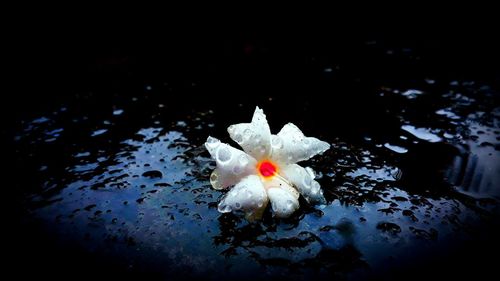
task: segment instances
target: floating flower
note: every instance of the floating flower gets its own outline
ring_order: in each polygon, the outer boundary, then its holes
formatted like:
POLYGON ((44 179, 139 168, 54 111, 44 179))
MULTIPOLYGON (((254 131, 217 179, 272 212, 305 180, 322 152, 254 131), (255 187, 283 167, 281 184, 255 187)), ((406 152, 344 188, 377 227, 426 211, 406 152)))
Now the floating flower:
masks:
POLYGON ((208 137, 205 145, 212 157, 216 162, 217 167, 210 176, 210 181, 214 189, 220 190, 233 186, 231 190, 222 198, 218 205, 219 212, 224 213, 235 211, 243 211, 249 221, 260 218, 270 200, 275 217, 286 218, 299 208, 299 194, 303 196, 308 203, 315 204, 322 204, 326 203, 319 183, 315 179, 314 171, 308 167, 304 168, 295 163, 306 160, 329 149, 329 144, 316 138, 306 137, 298 127, 291 123, 286 124, 277 135, 272 135, 266 117, 261 109, 257 107, 254 113, 251 123, 232 124, 228 129, 229 136, 242 147, 244 151, 239 150, 212 137, 208 137))

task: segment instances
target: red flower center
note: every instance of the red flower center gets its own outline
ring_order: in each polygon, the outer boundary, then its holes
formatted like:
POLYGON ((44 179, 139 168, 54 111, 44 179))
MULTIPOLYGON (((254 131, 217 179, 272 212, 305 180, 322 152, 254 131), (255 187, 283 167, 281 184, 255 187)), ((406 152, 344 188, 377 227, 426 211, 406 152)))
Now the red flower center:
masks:
POLYGON ((275 175, 277 170, 277 169, 276 165, 271 162, 266 160, 267 161, 260 162, 258 166, 258 169, 260 173, 263 177, 271 177, 275 175))

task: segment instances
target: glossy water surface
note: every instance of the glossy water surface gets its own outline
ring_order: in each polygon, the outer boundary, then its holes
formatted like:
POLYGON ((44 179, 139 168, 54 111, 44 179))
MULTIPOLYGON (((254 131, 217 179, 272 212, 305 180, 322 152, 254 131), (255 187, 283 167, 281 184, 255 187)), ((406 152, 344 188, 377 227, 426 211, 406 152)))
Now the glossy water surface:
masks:
MULTIPOLYGON (((94 259, 101 269, 109 267, 120 272, 149 273, 164 277, 195 276, 220 280, 248 279, 257 276, 299 279, 304 277, 357 279, 399 270, 414 270, 419 264, 447 259, 465 243, 490 239, 499 223, 500 177, 500 110, 497 93, 490 85, 474 81, 418 76, 396 82, 382 79, 371 81, 371 87, 360 87, 364 82, 344 75, 343 68, 330 61, 313 61, 307 64, 309 73, 320 86, 312 86, 313 95, 265 94, 252 99, 252 90, 233 100, 218 101, 210 100, 211 93, 205 93, 207 102, 195 103, 179 97, 194 91, 209 91, 195 80, 176 85, 161 79, 144 82, 141 87, 118 91, 103 100, 99 94, 86 92, 52 103, 50 109, 35 116, 19 118, 14 138, 18 172, 27 176, 14 187, 23 191, 23 225, 33 227, 50 241, 47 247, 71 258, 74 253, 94 259), (216 204, 224 193, 211 188, 208 178, 215 165, 202 145, 209 134, 230 142, 226 129, 231 123, 248 122, 256 105, 262 106, 275 133, 287 122, 294 122, 308 135, 330 142, 332 149, 306 163, 316 170, 327 200, 327 205, 310 206, 302 200, 300 210, 289 219, 277 220, 267 211, 262 221, 251 224, 236 215, 217 213, 216 204), (334 105, 322 96, 325 91, 333 95, 334 105)), ((413 60, 411 50, 398 50, 402 60, 413 60)), ((75 258, 72 267, 82 270, 75 258)))

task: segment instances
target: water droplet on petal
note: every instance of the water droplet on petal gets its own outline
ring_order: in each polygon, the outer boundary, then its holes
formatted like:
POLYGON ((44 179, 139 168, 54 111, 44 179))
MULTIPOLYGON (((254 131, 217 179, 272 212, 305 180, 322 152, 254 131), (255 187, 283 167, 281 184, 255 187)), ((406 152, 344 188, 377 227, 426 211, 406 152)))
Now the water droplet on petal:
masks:
POLYGON ((218 142, 218 141, 217 139, 212 137, 208 137, 207 142, 209 144, 213 144, 218 142))
POLYGON ((221 189, 222 187, 219 183, 218 178, 219 178, 217 170, 214 170, 211 175, 210 178, 210 182, 213 188, 217 189, 221 189))
POLYGON ((212 137, 208 137, 208 138, 206 142, 207 148, 211 149, 215 149, 216 147, 220 145, 220 141, 217 139, 212 137))
POLYGON ((230 161, 232 157, 232 153, 231 152, 226 146, 223 146, 217 150, 217 160, 222 163, 226 163, 230 161))
POLYGON ((243 138, 241 134, 238 133, 234 135, 234 139, 238 144, 239 142, 239 144, 243 142, 243 138))
POLYGON ((234 166, 232 170, 233 172, 233 174, 238 175, 242 173, 243 171, 242 167, 238 165, 234 166))
POLYGON ((281 149, 283 146, 283 144, 281 138, 277 136, 272 136, 272 139, 271 144, 273 148, 277 149, 281 149))
POLYGON ((228 205, 224 203, 222 203, 218 205, 218 211, 222 213, 228 213, 232 211, 232 210, 231 206, 228 205))
POLYGON ((266 151, 266 147, 265 146, 261 146, 260 152, 261 154, 265 154, 266 151))
POLYGON ((307 138, 303 140, 303 144, 305 148, 306 146, 306 148, 310 146, 311 143, 309 139, 308 140, 307 138))

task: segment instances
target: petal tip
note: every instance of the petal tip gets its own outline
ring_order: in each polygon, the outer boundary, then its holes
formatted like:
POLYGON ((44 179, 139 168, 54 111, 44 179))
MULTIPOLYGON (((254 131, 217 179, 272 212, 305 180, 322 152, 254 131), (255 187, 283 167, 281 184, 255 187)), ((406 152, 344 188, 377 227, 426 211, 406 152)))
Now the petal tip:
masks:
POLYGON ((210 144, 215 143, 220 141, 218 139, 211 136, 208 136, 206 142, 206 143, 210 144))
POLYGON ((220 142, 221 141, 216 138, 209 136, 204 144, 206 149, 207 149, 212 156, 215 151, 215 149, 219 146, 220 142))
POLYGON ((325 152, 331 148, 331 145, 328 143, 324 141, 321 141, 320 139, 318 146, 319 150, 318 148, 318 154, 321 154, 325 152))
POLYGON ((255 123, 264 122, 267 124, 267 121, 266 116, 263 110, 257 106, 256 107, 256 108, 253 115, 252 119, 252 123, 257 122, 255 123))

